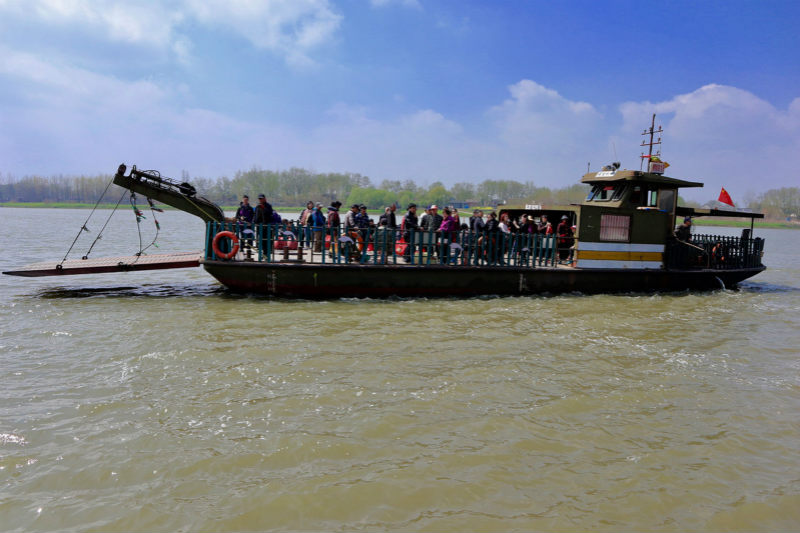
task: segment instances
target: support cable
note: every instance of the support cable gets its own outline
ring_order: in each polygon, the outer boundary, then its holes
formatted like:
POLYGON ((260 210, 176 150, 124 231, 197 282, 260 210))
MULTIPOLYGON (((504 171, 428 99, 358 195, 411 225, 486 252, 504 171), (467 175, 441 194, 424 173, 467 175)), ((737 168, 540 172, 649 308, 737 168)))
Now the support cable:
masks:
POLYGON ((61 269, 69 254, 73 248, 80 236, 83 231, 90 232, 86 225, 96 210, 109 188, 113 183, 113 176, 98 199, 89 215, 84 223, 79 230, 76 236, 61 262, 57 265, 56 269, 61 269))

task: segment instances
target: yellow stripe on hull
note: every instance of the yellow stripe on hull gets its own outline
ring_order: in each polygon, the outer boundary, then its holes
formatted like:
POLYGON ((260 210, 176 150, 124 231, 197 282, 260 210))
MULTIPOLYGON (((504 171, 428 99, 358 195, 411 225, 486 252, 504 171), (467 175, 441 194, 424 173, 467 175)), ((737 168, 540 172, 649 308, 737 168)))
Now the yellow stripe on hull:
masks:
POLYGON ((648 261, 663 262, 663 253, 659 252, 644 252, 612 251, 603 251, 583 250, 577 249, 577 256, 578 260, 595 260, 618 261, 648 261))

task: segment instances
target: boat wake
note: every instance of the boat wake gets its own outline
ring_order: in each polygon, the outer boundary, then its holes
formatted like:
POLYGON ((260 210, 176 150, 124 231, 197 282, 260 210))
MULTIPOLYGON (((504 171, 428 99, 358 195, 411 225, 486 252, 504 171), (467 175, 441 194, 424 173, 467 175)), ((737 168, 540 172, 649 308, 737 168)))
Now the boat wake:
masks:
POLYGON ((750 282, 749 281, 740 283, 738 288, 743 292, 762 293, 785 293, 800 292, 800 287, 769 283, 750 282))

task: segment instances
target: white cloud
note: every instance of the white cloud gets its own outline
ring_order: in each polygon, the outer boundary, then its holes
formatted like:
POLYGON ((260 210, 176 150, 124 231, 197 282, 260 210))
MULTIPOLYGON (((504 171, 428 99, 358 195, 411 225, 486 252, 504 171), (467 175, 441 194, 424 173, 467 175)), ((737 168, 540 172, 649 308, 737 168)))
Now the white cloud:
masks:
POLYGON ((624 167, 638 168, 639 134, 656 111, 665 126, 663 151, 676 177, 705 181, 709 187, 699 195, 687 190, 687 196, 705 201, 724 186, 737 198, 749 190, 798 185, 793 155, 800 152, 800 97, 782 110, 742 89, 712 85, 660 102, 628 102, 620 106, 619 115, 605 116, 591 103, 574 100, 528 79, 510 86, 508 99, 490 107, 476 125, 466 126, 434 109, 421 109, 389 118, 358 105, 338 104, 305 131, 289 125, 237 119, 195 105, 190 87, 149 80, 124 80, 0 46, 0 79, 11 81, 14 100, 0 101, 3 127, 0 131, 0 160, 2 173, 67 174, 110 172, 122 161, 177 175, 185 168, 193 175, 220 176, 254 165, 270 168, 306 167, 324 171, 355 171, 379 179, 414 179, 422 183, 438 180, 449 182, 487 179, 532 179, 539 184, 557 187, 575 184, 591 160, 595 169, 613 158, 609 139, 616 139, 624 167))
POLYGON ((6 23, 11 24, 17 18, 34 19, 43 24, 59 27, 81 28, 88 33, 103 35, 111 41, 142 43, 154 46, 168 46, 173 39, 173 27, 181 18, 180 12, 174 9, 169 9, 156 2, 140 3, 128 3, 98 0, 5 0, 0 3, 0 13, 5 13, 6 23))
POLYGON ((309 52, 327 42, 333 37, 341 22, 342 17, 334 11, 327 0, 185 0, 185 7, 187 14, 203 24, 212 27, 219 27, 241 35, 257 47, 282 53, 290 64, 303 65, 310 63, 309 52))
POLYGON ((796 186, 800 181, 792 155, 800 152, 800 103, 796 98, 784 111, 747 91, 734 87, 711 84, 662 102, 627 102, 620 106, 623 122, 622 132, 630 134, 649 126, 652 113, 658 113, 657 122, 664 125, 662 156, 673 165, 670 170, 677 176, 693 177, 706 183, 706 189, 702 198, 710 197, 720 186, 741 196, 748 191, 759 191, 766 187, 796 186))
POLYGON ((503 139, 510 145, 527 145, 534 149, 538 146, 547 145, 548 149, 562 150, 574 145, 574 140, 585 136, 586 132, 596 128, 602 116, 590 103, 569 100, 557 92, 530 80, 523 80, 508 88, 512 97, 489 111, 499 129, 503 139))
POLYGON ((279 54, 291 65, 307 65, 312 63, 311 53, 333 38, 340 25, 342 17, 332 8, 328 0, 176 0, 165 2, 118 2, 111 0, 0 0, 0 27, 14 24, 15 20, 34 20, 39 24, 78 31, 113 42, 118 42, 171 51, 180 62, 187 62, 192 45, 188 37, 181 33, 181 25, 190 22, 239 35, 256 47, 279 54))

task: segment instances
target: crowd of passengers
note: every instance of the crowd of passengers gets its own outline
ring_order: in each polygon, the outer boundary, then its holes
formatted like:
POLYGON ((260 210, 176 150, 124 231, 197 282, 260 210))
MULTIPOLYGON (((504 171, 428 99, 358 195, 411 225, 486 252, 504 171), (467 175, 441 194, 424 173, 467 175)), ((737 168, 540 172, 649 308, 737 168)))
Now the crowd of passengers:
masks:
MULTIPOLYGON (((452 206, 444 207, 440 215, 438 205, 430 205, 418 216, 418 205, 411 203, 398 225, 396 204, 386 207, 376 223, 367 213, 367 205, 354 203, 347 212, 340 216, 341 202, 335 201, 325 208, 322 203, 309 201, 297 220, 302 232, 299 238, 313 247, 314 252, 321 252, 325 235, 331 235, 333 229, 345 236, 355 236, 361 243, 368 243, 371 235, 375 240, 379 234, 384 241, 373 243, 384 249, 398 242, 409 243, 412 231, 432 232, 437 235, 436 243, 448 248, 452 243, 458 244, 459 233, 466 230, 477 235, 477 243, 481 244, 482 238, 487 237, 496 245, 498 235, 552 235, 557 238, 559 260, 564 261, 572 260, 575 226, 570 225, 569 218, 564 214, 555 229, 545 213, 538 220, 524 213, 518 218, 510 218, 507 212, 499 215, 492 210, 485 217, 482 209, 475 209, 467 222, 462 222, 458 209, 452 206), (390 230, 378 233, 375 228, 390 230)), ((258 203, 254 208, 250 205, 248 196, 244 195, 232 221, 249 224, 292 224, 290 220, 282 219, 267 201, 264 194, 258 194, 258 203)), ((411 247, 409 246, 403 256, 406 260, 410 260, 411 247)), ((433 252, 437 254, 437 246, 433 246, 433 252)), ((446 257, 440 257, 441 263, 446 261, 446 257)))

